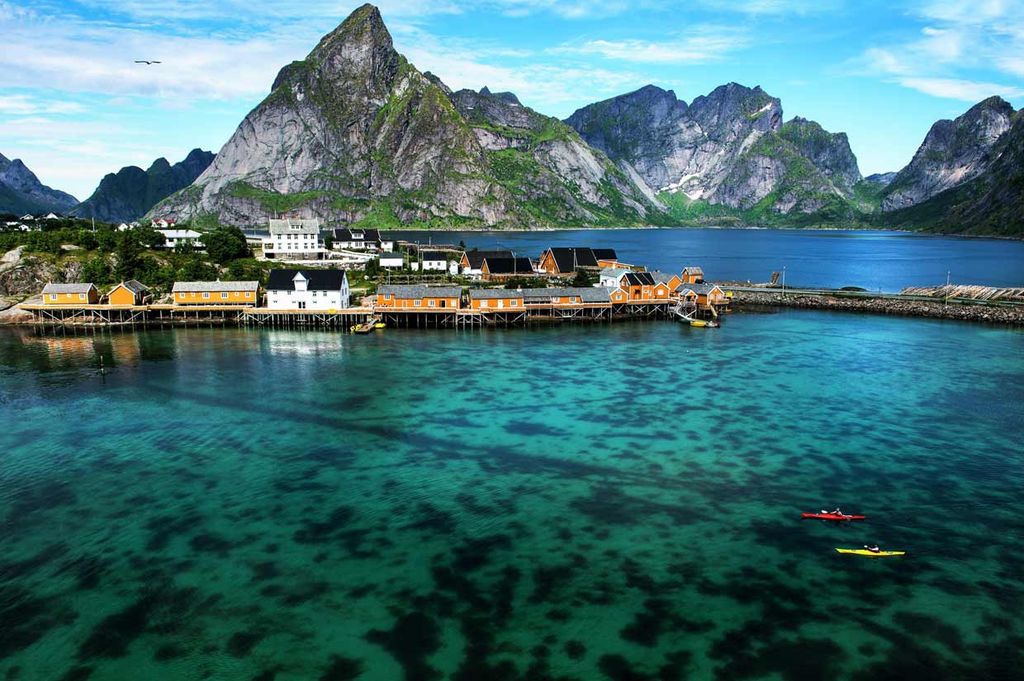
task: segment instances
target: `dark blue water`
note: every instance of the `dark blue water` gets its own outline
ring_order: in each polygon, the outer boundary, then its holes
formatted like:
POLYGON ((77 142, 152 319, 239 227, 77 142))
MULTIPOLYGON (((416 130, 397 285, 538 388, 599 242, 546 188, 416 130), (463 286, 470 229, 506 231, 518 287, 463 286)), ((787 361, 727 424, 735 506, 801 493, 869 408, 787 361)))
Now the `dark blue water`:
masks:
POLYGON ((904 287, 945 284, 948 271, 954 283, 1000 286, 1024 286, 1024 241, 937 236, 883 231, 698 229, 673 229, 572 230, 541 232, 393 232, 394 237, 412 241, 457 244, 461 239, 469 248, 509 248, 524 256, 537 257, 550 246, 612 246, 625 261, 667 271, 678 271, 683 265, 701 265, 709 278, 720 281, 768 281, 772 272, 786 270, 787 283, 796 286, 821 287, 859 286, 872 290, 897 291, 904 287))

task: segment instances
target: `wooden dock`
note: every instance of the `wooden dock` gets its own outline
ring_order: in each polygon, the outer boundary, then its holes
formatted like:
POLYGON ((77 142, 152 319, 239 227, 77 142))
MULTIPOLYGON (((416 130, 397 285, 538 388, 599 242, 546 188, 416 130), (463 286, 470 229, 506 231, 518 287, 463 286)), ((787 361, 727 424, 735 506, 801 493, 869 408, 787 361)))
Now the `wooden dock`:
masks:
POLYGON ((165 304, 140 306, 80 305, 22 305, 21 309, 32 313, 40 325, 92 327, 197 326, 233 325, 250 327, 319 328, 349 331, 353 325, 376 320, 394 328, 455 328, 518 327, 548 323, 608 323, 619 320, 672 319, 675 301, 659 300, 622 303, 547 303, 529 304, 517 309, 476 309, 456 308, 416 309, 384 307, 365 307, 336 310, 283 310, 237 305, 192 305, 184 306, 165 304))

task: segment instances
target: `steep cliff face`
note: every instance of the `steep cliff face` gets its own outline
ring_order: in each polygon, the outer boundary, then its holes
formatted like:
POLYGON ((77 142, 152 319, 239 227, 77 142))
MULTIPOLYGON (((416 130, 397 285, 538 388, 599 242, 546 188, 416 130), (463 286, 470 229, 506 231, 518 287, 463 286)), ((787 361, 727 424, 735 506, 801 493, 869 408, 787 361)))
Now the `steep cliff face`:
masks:
POLYGON ((890 211, 915 205, 977 176, 988 168, 992 160, 990 153, 1004 133, 1009 130, 1014 111, 1011 105, 999 97, 991 97, 979 103, 954 120, 940 120, 933 125, 910 163, 898 173, 889 185, 882 202, 882 210, 890 211))
POLYGON ((159 158, 145 171, 135 166, 126 166, 116 173, 106 175, 92 195, 72 210, 71 214, 79 217, 92 218, 109 222, 130 222, 142 216, 161 200, 190 185, 213 162, 214 156, 211 152, 195 149, 182 161, 172 166, 165 158, 159 158))
POLYGON ((172 214, 184 219, 215 213, 223 223, 244 224, 260 223, 275 212, 296 211, 345 222, 371 221, 381 227, 401 224, 523 226, 596 222, 613 213, 627 223, 640 223, 654 207, 627 178, 620 188, 609 178, 597 195, 583 187, 578 201, 543 194, 570 182, 553 175, 591 169, 593 152, 578 138, 560 133, 551 139, 533 130, 539 115, 521 106, 512 94, 476 93, 475 123, 471 125, 453 102, 459 101, 436 76, 421 73, 394 50, 391 38, 375 6, 363 5, 318 44, 305 60, 285 67, 275 80, 271 94, 247 116, 207 170, 189 187, 157 206, 151 214, 172 214), (518 153, 519 131, 532 134, 528 153, 518 153))
POLYGON ((0 212, 19 214, 26 213, 65 213, 78 203, 77 199, 69 194, 43 185, 32 171, 19 159, 10 160, 0 153, 0 212))
POLYGON ((837 197, 848 196, 861 177, 845 134, 829 134, 816 123, 797 118, 783 125, 781 102, 760 89, 729 83, 695 100, 688 106, 671 92, 653 86, 580 109, 567 120, 589 143, 605 151, 628 172, 634 172, 659 191, 685 195, 685 201, 699 201, 744 210, 756 207, 775 213, 816 212, 837 197))
POLYGON ((1011 116, 1011 126, 989 151, 987 167, 968 181, 939 193, 916 205, 889 213, 884 217, 888 224, 948 233, 986 234, 1024 237, 1024 109, 1011 116))
POLYGON ((651 208, 658 200, 642 181, 637 184, 600 151, 588 145, 574 129, 555 118, 542 115, 522 105, 512 93, 492 93, 485 87, 479 92, 461 90, 450 95, 453 103, 470 126, 487 155, 492 175, 511 194, 517 205, 522 206, 539 221, 571 222, 575 216, 583 216, 588 223, 614 223, 619 220, 629 221, 639 215, 653 216, 651 208))
POLYGON ((848 195, 862 178, 856 158, 851 149, 846 133, 830 133, 822 128, 820 124, 797 116, 783 125, 779 133, 782 138, 790 142, 804 158, 808 160, 841 192, 848 195))

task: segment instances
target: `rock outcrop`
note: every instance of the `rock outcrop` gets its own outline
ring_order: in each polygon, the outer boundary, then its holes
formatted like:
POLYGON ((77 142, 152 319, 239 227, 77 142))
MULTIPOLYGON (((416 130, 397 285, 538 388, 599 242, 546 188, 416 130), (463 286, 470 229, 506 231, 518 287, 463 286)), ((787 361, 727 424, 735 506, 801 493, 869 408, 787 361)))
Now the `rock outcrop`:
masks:
POLYGON ((732 82, 694 100, 689 106, 672 92, 652 86, 582 108, 566 119, 588 142, 609 154, 625 171, 634 173, 660 192, 684 194, 687 199, 744 210, 755 208, 774 213, 814 213, 840 197, 847 197, 861 177, 845 134, 826 133, 817 123, 797 118, 783 124, 781 102, 757 87, 751 89, 732 82))
POLYGON ((1012 236, 1024 236, 1024 109, 1012 115, 1010 127, 990 149, 986 158, 985 168, 968 181, 939 193, 916 205, 885 214, 886 224, 946 233, 1012 236))
POLYGON ((62 214, 67 212, 78 203, 77 199, 69 194, 43 185, 32 171, 19 159, 10 160, 0 153, 0 212, 17 214, 28 213, 40 213, 45 214, 51 212, 62 214))
POLYGON ((421 73, 395 50, 377 8, 364 4, 321 41, 306 59, 282 68, 268 97, 250 112, 207 170, 190 186, 156 206, 150 215, 172 215, 181 220, 213 214, 226 224, 254 224, 278 212, 298 212, 346 223, 370 222, 382 228, 413 224, 440 226, 475 225, 521 227, 573 224, 641 224, 659 209, 629 177, 567 127, 521 106, 513 94, 453 93, 434 75, 421 73))
POLYGON ((1014 111, 1011 105, 999 97, 991 97, 977 104, 955 120, 940 120, 932 126, 910 163, 900 171, 888 186, 881 205, 883 211, 891 211, 916 205, 940 193, 970 180, 985 171, 994 160, 992 152, 1003 135, 1009 130, 1014 111))
POLYGON ((117 172, 106 175, 92 195, 72 210, 71 214, 77 217, 92 218, 108 222, 131 222, 141 217, 160 201, 193 183, 211 163, 216 156, 210 152, 194 148, 183 161, 172 165, 164 158, 159 158, 145 171, 135 166, 127 166, 117 172))

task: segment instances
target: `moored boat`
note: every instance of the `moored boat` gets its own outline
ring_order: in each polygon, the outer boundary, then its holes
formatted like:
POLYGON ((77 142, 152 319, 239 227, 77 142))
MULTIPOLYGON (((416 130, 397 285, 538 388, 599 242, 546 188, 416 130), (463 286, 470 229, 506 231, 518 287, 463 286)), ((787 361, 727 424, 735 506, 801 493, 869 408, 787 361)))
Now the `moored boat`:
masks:
POLYGON ((371 322, 366 322, 354 325, 349 329, 354 333, 359 334, 363 334, 370 333, 374 328, 374 324, 371 322))

